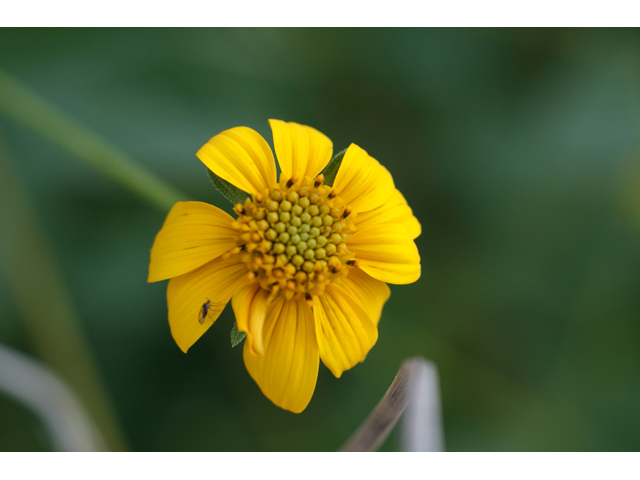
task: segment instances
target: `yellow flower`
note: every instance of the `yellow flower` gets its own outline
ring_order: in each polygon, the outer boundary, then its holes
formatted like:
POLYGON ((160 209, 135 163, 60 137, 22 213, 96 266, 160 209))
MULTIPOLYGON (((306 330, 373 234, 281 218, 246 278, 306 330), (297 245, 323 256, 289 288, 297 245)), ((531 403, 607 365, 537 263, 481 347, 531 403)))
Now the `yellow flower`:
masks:
POLYGON ((390 292, 387 284, 409 284, 420 278, 420 257, 414 241, 422 228, 386 169, 354 143, 346 151, 332 185, 325 185, 322 172, 332 157, 333 144, 325 135, 307 126, 270 119, 275 149, 282 175, 277 179, 274 157, 266 141, 250 127, 235 127, 212 137, 197 153, 197 157, 216 175, 252 196, 235 206, 236 220, 215 206, 199 202, 180 202, 172 208, 152 246, 148 282, 170 279, 167 292, 169 324, 176 343, 185 353, 215 321, 231 299, 238 330, 247 334, 243 354, 246 367, 267 398, 282 408, 298 413, 306 409, 315 388, 320 358, 336 377, 363 360, 378 338, 377 325, 390 292))

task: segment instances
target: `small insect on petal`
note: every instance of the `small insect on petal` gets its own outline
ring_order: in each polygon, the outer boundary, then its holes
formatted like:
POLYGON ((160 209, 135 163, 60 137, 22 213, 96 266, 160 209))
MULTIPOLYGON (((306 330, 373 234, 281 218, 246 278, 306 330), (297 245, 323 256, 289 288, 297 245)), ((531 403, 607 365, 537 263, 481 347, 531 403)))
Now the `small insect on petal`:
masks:
POLYGON ((200 324, 204 324, 204 321, 208 314, 211 305, 210 300, 207 300, 202 306, 199 313, 199 317, 198 320, 200 324))

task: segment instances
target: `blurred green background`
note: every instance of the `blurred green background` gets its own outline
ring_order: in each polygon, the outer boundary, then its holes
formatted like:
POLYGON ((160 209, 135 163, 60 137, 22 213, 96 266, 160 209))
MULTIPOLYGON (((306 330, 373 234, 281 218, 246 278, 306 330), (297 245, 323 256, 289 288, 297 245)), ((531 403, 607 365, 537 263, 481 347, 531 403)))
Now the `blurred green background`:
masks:
MULTIPOLYGON (((379 340, 364 362, 337 379, 321 364, 316 392, 308 408, 299 416, 279 409, 263 396, 244 368, 241 348, 230 349, 229 332, 234 321, 230 307, 186 356, 175 345, 168 329, 164 283, 146 284, 150 246, 166 215, 78 160, 75 156, 0 112, 0 140, 5 167, 13 165, 40 229, 28 234, 48 252, 59 277, 49 283, 66 292, 114 412, 112 427, 122 431, 122 447, 134 450, 336 450, 381 399, 404 358, 418 354, 436 362, 440 372, 447 450, 640 450, 640 30, 537 29, 1 29, 0 66, 4 72, 192 198, 230 210, 227 202, 212 188, 195 153, 213 134, 237 125, 253 127, 271 143, 268 117, 312 125, 332 139, 336 152, 356 142, 389 169, 424 228, 417 243, 422 257, 422 279, 410 286, 394 286, 379 326, 379 340)), ((64 335, 43 335, 39 324, 59 333, 51 303, 60 297, 38 283, 41 267, 27 242, 0 262, 0 342, 54 364, 67 348, 64 335)), ((0 450, 51 450, 51 444, 33 414, 12 400, 0 395, 0 450)), ((26 221, 19 212, 2 217, 0 241, 26 221)), ((6 210, 19 204, 6 187, 1 199, 6 210)), ((396 433, 383 446, 384 451, 398 449, 396 433)))

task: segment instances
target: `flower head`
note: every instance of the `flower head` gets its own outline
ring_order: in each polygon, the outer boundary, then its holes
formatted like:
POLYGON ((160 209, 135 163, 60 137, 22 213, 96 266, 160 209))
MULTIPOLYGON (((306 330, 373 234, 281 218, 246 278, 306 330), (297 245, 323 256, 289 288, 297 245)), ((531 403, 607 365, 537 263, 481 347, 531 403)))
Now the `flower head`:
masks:
POLYGON ((280 407, 298 413, 306 408, 315 388, 320 358, 336 377, 363 360, 378 338, 377 324, 390 293, 387 283, 407 285, 420 277, 420 259, 414 240, 421 232, 421 227, 386 169, 354 143, 346 150, 333 181, 327 182, 321 173, 332 159, 332 143, 325 135, 307 126, 270 119, 276 153, 281 172, 278 180, 274 158, 266 141, 250 127, 236 127, 212 137, 197 153, 198 158, 216 175, 251 196, 234 207, 235 219, 216 207, 202 202, 180 202, 172 208, 152 247, 148 282, 170 279, 167 292, 169 321, 173 338, 184 353, 212 325, 230 300, 234 311, 238 330, 247 334, 243 355, 246 367, 265 395, 280 407))

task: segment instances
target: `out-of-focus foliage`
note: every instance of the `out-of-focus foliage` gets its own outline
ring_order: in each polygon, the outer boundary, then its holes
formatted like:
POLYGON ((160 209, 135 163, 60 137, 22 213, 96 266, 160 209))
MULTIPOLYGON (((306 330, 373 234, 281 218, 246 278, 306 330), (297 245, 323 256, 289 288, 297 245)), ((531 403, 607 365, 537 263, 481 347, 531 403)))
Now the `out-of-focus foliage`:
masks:
MULTIPOLYGON (((70 291, 132 450, 335 450, 356 428, 386 391, 403 359, 419 354, 435 361, 440 369, 447 450, 639 450, 640 442, 640 33, 636 30, 279 29, 117 30, 1 30, 0 67, 92 130, 195 199, 229 209, 229 203, 212 187, 195 153, 213 134, 237 125, 251 126, 271 142, 268 117, 309 124, 333 139, 335 153, 355 142, 388 167, 424 227, 417 242, 422 257, 423 277, 411 286, 394 287, 380 323, 380 338, 365 361, 337 380, 322 366, 314 398, 305 412, 297 416, 271 405, 244 369, 241 348, 230 348, 231 308, 185 356, 172 341, 167 322, 165 283, 146 284, 149 249, 165 217, 42 138, 0 115, 0 133, 29 191, 70 291)), ((0 450, 47 450, 51 447, 35 418, 20 406, 0 396, 0 450)), ((34 353, 9 288, 10 279, 0 273, 0 341, 29 353, 34 353)), ((397 448, 393 436, 383 448, 397 448)))

